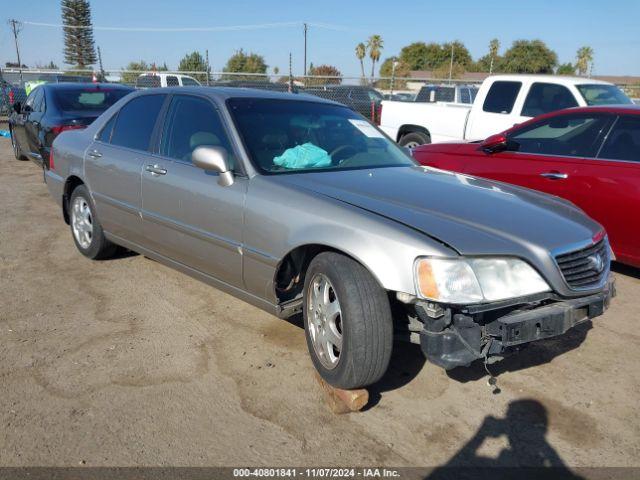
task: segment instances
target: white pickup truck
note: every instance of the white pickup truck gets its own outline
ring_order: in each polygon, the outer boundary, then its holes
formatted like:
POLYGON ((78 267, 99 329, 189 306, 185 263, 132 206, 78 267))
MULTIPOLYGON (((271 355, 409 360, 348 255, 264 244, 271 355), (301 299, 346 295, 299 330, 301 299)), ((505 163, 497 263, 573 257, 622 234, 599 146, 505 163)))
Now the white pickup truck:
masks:
POLYGON ((632 103, 630 99, 615 85, 595 79, 547 75, 494 75, 484 80, 473 103, 469 105, 457 103, 416 103, 392 101, 382 101, 380 128, 401 145, 411 148, 422 144, 466 140, 480 140, 534 117, 552 111, 577 106, 632 103))

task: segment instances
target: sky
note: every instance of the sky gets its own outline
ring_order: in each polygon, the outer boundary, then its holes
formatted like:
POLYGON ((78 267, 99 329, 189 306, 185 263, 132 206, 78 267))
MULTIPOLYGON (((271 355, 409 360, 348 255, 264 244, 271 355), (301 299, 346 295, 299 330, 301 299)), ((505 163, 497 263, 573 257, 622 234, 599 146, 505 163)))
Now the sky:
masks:
MULTIPOLYGON (((303 44, 302 21, 314 24, 309 27, 307 56, 309 63, 334 65, 346 76, 359 76, 360 67, 354 53, 355 46, 373 34, 380 34, 385 42, 381 59, 398 54, 403 46, 416 41, 432 42, 463 41, 475 60, 486 53, 492 37, 501 40, 501 53, 517 39, 541 39, 558 54, 560 63, 573 62, 577 48, 590 45, 595 51, 594 75, 640 75, 640 0, 457 0, 452 2, 408 0, 400 2, 372 0, 317 0, 313 1, 255 0, 91 0, 93 25, 97 27, 160 28, 221 27, 293 22, 297 24, 270 28, 206 32, 140 32, 94 30, 96 45, 101 47, 105 70, 124 68, 129 61, 166 62, 170 69, 176 69, 182 55, 195 50, 208 51, 213 71, 220 71, 229 56, 240 48, 263 55, 270 69, 277 66, 282 74, 288 72, 289 52, 293 54, 293 74, 301 74, 303 69, 303 44), (334 28, 322 28, 316 24, 326 24, 334 28)), ((0 62, 16 61, 13 37, 7 21, 11 18, 28 22, 61 23, 59 0, 2 0, 4 20, 0 26, 0 62)), ((63 67, 63 37, 61 28, 24 25, 19 37, 22 61, 28 65, 45 64, 52 60, 63 67)), ((372 66, 367 58, 365 69, 369 73, 372 66)))

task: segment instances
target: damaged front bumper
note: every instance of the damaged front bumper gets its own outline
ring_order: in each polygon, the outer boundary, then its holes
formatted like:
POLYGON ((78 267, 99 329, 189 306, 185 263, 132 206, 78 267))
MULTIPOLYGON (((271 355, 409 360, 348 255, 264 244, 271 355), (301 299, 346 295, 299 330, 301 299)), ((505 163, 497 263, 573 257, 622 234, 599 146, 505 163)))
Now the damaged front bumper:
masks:
POLYGON ((605 287, 600 293, 573 299, 561 299, 550 294, 545 298, 536 298, 528 299, 516 306, 507 306, 497 305, 494 309, 468 307, 455 310, 448 308, 434 308, 433 304, 421 302, 416 305, 416 313, 424 325, 419 334, 421 349, 428 360, 448 370, 460 366, 467 366, 477 359, 503 356, 524 344, 561 335, 576 325, 602 314, 608 308, 611 298, 615 296, 615 279, 611 275, 605 287))

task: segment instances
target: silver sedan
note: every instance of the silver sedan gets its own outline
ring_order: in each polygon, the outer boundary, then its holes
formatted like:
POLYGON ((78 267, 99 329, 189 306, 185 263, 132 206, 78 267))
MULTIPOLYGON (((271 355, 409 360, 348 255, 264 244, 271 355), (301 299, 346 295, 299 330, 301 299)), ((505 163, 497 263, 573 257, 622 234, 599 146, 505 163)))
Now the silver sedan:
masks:
POLYGON ((302 313, 310 355, 317 370, 330 384, 344 388, 362 387, 378 381, 387 369, 395 338, 420 344, 427 359, 447 369, 512 352, 523 344, 563 334, 574 325, 603 313, 614 291, 609 269, 610 251, 604 230, 570 203, 521 188, 419 166, 376 127, 344 106, 315 97, 242 89, 202 88, 147 90, 128 95, 104 113, 84 131, 65 132, 55 140, 45 178, 51 193, 59 204, 79 252, 92 259, 106 258, 123 247, 149 256, 284 318, 302 313))

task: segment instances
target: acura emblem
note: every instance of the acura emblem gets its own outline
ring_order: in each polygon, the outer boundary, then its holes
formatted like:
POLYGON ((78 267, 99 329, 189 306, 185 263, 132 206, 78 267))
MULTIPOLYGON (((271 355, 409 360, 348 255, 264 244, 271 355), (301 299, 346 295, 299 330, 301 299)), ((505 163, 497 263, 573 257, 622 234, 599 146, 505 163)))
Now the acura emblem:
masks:
POLYGON ((588 257, 588 262, 592 269, 599 273, 603 270, 604 266, 604 262, 601 255, 597 254, 588 257))

